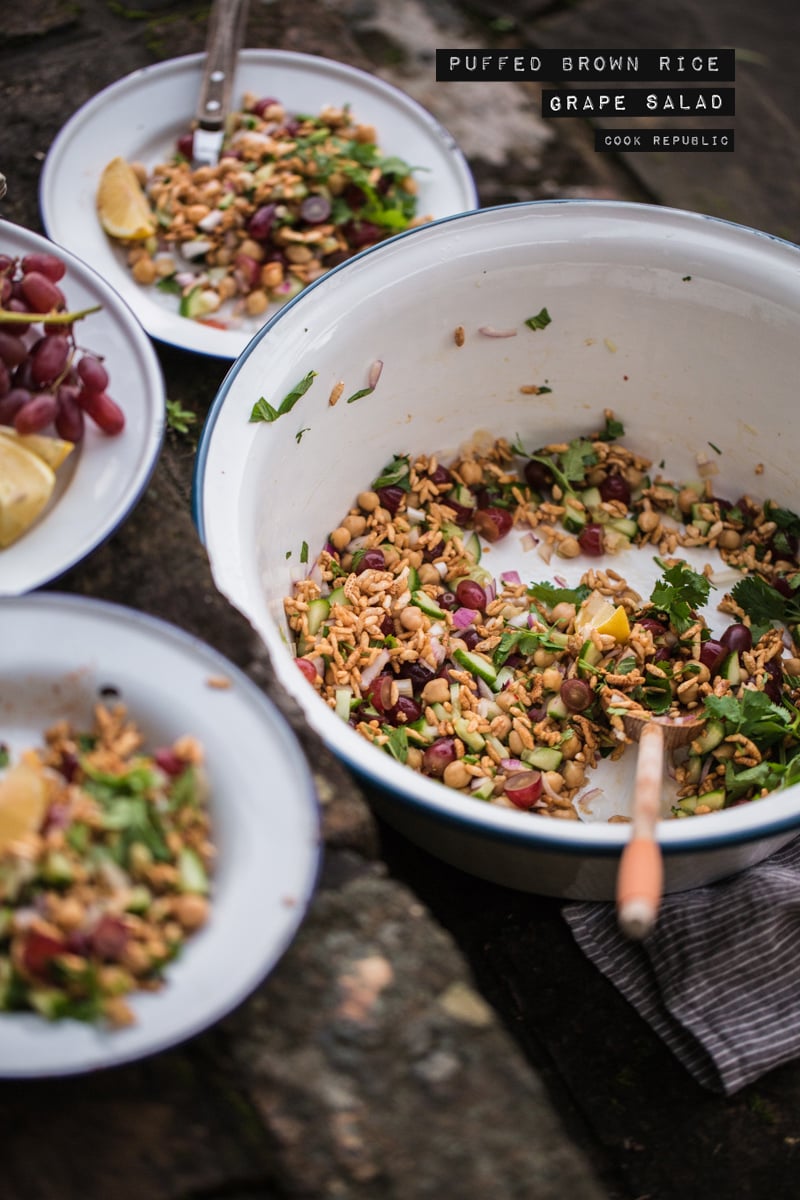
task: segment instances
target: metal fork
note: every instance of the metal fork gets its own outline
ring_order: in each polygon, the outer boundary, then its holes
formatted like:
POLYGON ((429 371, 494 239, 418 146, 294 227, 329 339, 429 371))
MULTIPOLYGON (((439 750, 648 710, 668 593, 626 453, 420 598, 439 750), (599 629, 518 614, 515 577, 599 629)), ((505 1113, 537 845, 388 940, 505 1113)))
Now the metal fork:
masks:
POLYGON ((244 36, 249 0, 214 0, 210 12, 206 48, 206 59, 198 104, 195 115, 197 124, 193 139, 193 161, 196 166, 217 164, 222 146, 238 52, 241 47, 244 36))

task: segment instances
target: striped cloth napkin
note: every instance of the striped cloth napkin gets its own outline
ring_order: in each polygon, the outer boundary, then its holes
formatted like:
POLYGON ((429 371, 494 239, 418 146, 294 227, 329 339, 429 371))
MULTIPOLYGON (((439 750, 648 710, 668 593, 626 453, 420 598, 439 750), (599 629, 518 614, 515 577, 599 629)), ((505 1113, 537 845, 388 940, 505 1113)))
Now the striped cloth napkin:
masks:
POLYGON ((759 864, 734 877, 687 892, 668 895, 663 900, 656 928, 643 942, 632 942, 618 932, 614 904, 569 903, 561 910, 580 948, 651 1026, 701 1085, 729 1096, 773 1068, 800 1055, 800 837, 759 864))

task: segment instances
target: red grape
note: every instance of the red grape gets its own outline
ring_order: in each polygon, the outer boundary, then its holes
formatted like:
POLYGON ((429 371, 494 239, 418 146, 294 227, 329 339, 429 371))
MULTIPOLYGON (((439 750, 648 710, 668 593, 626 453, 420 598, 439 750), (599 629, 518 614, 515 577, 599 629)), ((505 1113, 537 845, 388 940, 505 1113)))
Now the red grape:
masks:
POLYGON ((45 386, 53 383, 66 367, 70 352, 70 342, 63 336, 57 335, 40 338, 31 351, 31 358, 32 366, 31 371, 33 384, 40 386, 45 386))
POLYGON ((535 770, 517 771, 508 777, 505 783, 504 790, 507 797, 518 807, 524 809, 530 809, 540 797, 543 789, 541 773, 535 770))
POLYGON ((93 355, 84 354, 77 365, 77 374, 87 392, 104 392, 110 382, 108 373, 102 362, 93 355))
POLYGON ((248 234, 256 241, 265 241, 269 236, 275 215, 276 207, 273 203, 259 207, 248 222, 247 229, 248 234))
POLYGON ((630 504, 631 492, 630 485, 622 475, 615 473, 607 475, 598 487, 602 500, 606 502, 613 501, 622 502, 626 507, 630 504))
POLYGON ((57 409, 56 397, 52 393, 44 392, 34 396, 18 410, 14 419, 14 427, 20 435, 39 433, 54 421, 57 409))
POLYGON ((30 306, 32 312, 42 314, 49 313, 63 308, 65 302, 63 292, 49 278, 40 272, 32 271, 22 276, 20 283, 20 289, 22 297, 30 306))
POLYGON ((295 663, 300 671, 308 681, 313 684, 317 678, 317 672, 315 666, 309 659, 301 658, 295 658, 295 663))
POLYGON ((66 271, 66 265, 54 255, 42 252, 34 252, 22 258, 21 265, 23 273, 28 274, 32 272, 40 273, 50 280, 55 283, 62 279, 66 271))
POLYGON ((462 579, 456 586, 455 595, 459 604, 465 608, 479 611, 484 609, 486 604, 486 595, 484 589, 476 582, 470 579, 462 579))
POLYGON ((726 628, 720 639, 722 644, 727 650, 739 653, 751 650, 753 643, 752 634, 749 627, 739 623, 734 623, 726 628))
POLYGON ((708 668, 711 677, 717 673, 725 660, 731 647, 727 647, 724 642, 710 638, 702 644, 699 655, 699 661, 708 668))
POLYGON ((596 557, 600 556, 604 553, 603 530, 599 524, 587 524, 578 536, 578 542, 581 549, 585 554, 596 557))
POLYGON ((14 386, 0 401, 0 425, 12 425, 19 409, 31 399, 31 393, 26 389, 14 386))
POLYGON ((495 542, 503 538, 510 531, 513 521, 512 514, 506 508, 490 507, 477 509, 474 518, 474 525, 477 532, 489 542, 495 542))
POLYGON ((564 681, 561 685, 559 694, 567 709, 572 712, 579 713, 589 708, 593 700, 593 693, 591 687, 585 680, 577 678, 571 678, 564 681))
POLYGON ((0 358, 0 397, 4 397, 9 391, 11 387, 11 380, 8 368, 5 363, 0 358))
POLYGON ((456 756, 455 742, 453 737, 442 737, 433 742, 423 753, 423 771, 427 774, 437 777, 441 777, 449 763, 455 760, 456 756))
POLYGON ((124 426, 125 420, 123 412, 113 399, 105 392, 96 393, 83 390, 79 394, 78 403, 104 433, 112 436, 120 433, 124 426))
POLYGON ((57 412, 55 420, 55 426, 59 437, 72 442, 79 442, 84 434, 84 414, 77 401, 78 388, 68 384, 62 384, 59 388, 57 394, 57 412))
POLYGON ((13 368, 19 365, 27 357, 28 349, 21 338, 0 328, 0 359, 9 367, 13 368))
POLYGON ((365 551, 354 570, 356 574, 360 574, 368 569, 373 570, 385 570, 386 564, 384 553, 380 548, 374 548, 365 551))

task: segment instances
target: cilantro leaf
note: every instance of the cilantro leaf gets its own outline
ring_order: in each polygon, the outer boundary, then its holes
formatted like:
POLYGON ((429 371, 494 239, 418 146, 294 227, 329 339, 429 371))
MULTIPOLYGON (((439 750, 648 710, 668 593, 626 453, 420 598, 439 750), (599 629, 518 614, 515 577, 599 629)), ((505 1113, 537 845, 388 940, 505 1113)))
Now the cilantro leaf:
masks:
MULTIPOLYGON (((656 582, 650 597, 650 601, 654 608, 665 614, 669 622, 679 633, 684 633, 695 621, 695 610, 707 601, 711 584, 706 576, 696 572, 683 562, 678 562, 672 566, 663 568, 662 578, 656 582)), ((664 566, 657 558, 658 564, 664 566)))
POLYGON ((568 448, 561 456, 561 469, 565 477, 571 482, 581 482, 584 478, 588 467, 597 464, 597 455, 590 441, 584 438, 576 438, 570 442, 568 448))
POLYGON ((598 440, 609 442, 623 436, 625 431, 622 423, 611 415, 606 415, 604 428, 598 435, 598 440))
POLYGON ((800 713, 795 712, 794 717, 789 709, 770 700, 766 693, 753 688, 746 688, 739 699, 729 695, 721 697, 710 695, 705 698, 705 711, 710 717, 723 721, 727 734, 740 733, 749 738, 759 747, 773 745, 789 736, 797 736, 800 723, 800 713))
POLYGON ((737 581, 731 591, 732 598, 750 618, 755 641, 776 621, 786 623, 787 599, 758 575, 748 575, 737 581))
POLYGON ((526 319, 524 323, 533 331, 542 330, 548 326, 551 322, 551 318, 545 306, 538 313, 526 319))
POLYGON ((591 594, 591 589, 587 586, 582 584, 573 589, 557 587, 548 581, 533 583, 527 588, 527 594, 533 598, 542 602, 551 609, 558 603, 570 603, 578 606, 591 594))

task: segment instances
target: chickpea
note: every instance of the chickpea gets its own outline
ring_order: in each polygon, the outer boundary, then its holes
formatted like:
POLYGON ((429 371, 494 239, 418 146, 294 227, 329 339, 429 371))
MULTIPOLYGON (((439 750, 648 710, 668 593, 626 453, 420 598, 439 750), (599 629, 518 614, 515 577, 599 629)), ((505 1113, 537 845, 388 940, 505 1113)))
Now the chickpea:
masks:
POLYGON ((350 531, 351 537, 353 538, 362 536, 366 528, 366 520, 361 514, 350 514, 342 521, 342 527, 350 531))
POLYGON ((442 580, 434 565, 430 563, 422 563, 418 570, 420 582, 423 585, 437 584, 442 580))
POLYGON ((723 529, 719 535, 718 540, 718 544, 722 549, 733 550, 738 549, 741 544, 741 534, 737 531, 733 529, 723 529))
POLYGON ((501 740, 507 738, 512 728, 511 718, 506 714, 501 714, 494 718, 491 723, 490 728, 491 734, 501 740))
POLYGON ((313 252, 308 246, 301 244, 289 244, 285 251, 286 258, 292 263, 297 264, 305 264, 311 261, 313 257, 313 252))
POLYGON ((266 312, 269 302, 266 292, 262 289, 256 289, 248 294, 245 299, 245 307, 249 316, 259 316, 266 312))
POLYGON ((540 647, 534 651, 533 659, 534 665, 540 668, 544 668, 549 666, 556 661, 556 654, 540 647))
POLYGON ((352 539, 350 531, 346 526, 342 525, 333 530, 330 535, 330 541, 334 548, 340 551, 346 548, 352 539))
POLYGON ((279 262, 271 262, 266 264, 261 268, 260 279, 263 286, 268 290, 272 290, 278 286, 283 282, 284 274, 283 264, 279 262))
POLYGON ((401 611, 399 620, 402 627, 407 630, 414 632, 422 628, 424 622, 424 618, 419 608, 414 605, 408 605, 401 611))
POLYGON ((443 703, 449 699, 450 693, 449 685, 446 679, 438 677, 429 681, 425 685, 422 692, 422 697, 426 704, 443 703))
POLYGON ((265 252, 263 246, 259 243, 252 239, 245 239, 241 244, 237 253, 243 254, 253 259, 257 262, 262 262, 264 258, 265 252))
POLYGON ((557 547, 557 554, 562 557, 567 558, 572 558, 577 557, 580 553, 580 545, 575 537, 570 536, 561 540, 557 547))
POLYGON ((80 926, 85 914, 84 905, 74 897, 65 897, 54 901, 51 906, 51 915, 54 922, 66 931, 74 930, 80 926))
POLYGON ((546 669, 542 673, 542 684, 545 691, 552 692, 559 692, 563 678, 559 670, 551 667, 546 669))
POLYGON ((173 907, 174 915, 184 929, 189 930, 197 929, 205 923, 208 917, 209 905, 205 897, 195 893, 186 893, 175 898, 173 907))
POLYGON ((512 729, 508 736, 508 746, 513 756, 518 757, 525 748, 523 741, 519 734, 516 730, 512 729))
POLYGON ((656 529, 660 522, 660 518, 658 513, 652 510, 645 510, 638 516, 637 524, 642 532, 649 533, 656 529))
POLYGON ((585 770, 584 765, 573 760, 565 762, 561 772, 564 782, 568 788, 573 788, 581 786, 585 781, 585 770))
POLYGON ((569 736, 563 741, 559 747, 565 759, 572 759, 578 754, 581 748, 581 742, 577 735, 572 731, 569 736))
POLYGON ((459 473, 465 485, 469 487, 482 481, 483 477, 483 471, 479 464, 471 460, 466 460, 461 465, 459 469, 459 473))
POLYGON ((576 612, 575 605, 567 602, 560 602, 554 606, 550 613, 551 619, 554 623, 563 623, 567 624, 575 618, 576 612))
POLYGON ((800 658, 791 657, 783 661, 782 666, 785 673, 791 676, 800 676, 800 658))
POLYGON ((565 780, 561 773, 557 771, 546 771, 543 776, 551 790, 557 794, 561 792, 563 788, 565 780))
POLYGON ((423 753, 417 746, 412 746, 408 748, 406 761, 407 765, 413 769, 417 770, 421 769, 423 760, 423 753))
POLYGON ((467 768, 461 760, 457 759, 448 764, 443 773, 443 780, 446 786, 457 788, 463 788, 468 786, 471 780, 471 776, 467 768))
POLYGON ((380 506, 380 500, 376 492, 370 490, 359 493, 357 500, 358 506, 365 512, 372 513, 380 506))
POLYGON ((151 258, 142 257, 133 265, 132 272, 133 277, 137 283, 144 285, 148 285, 153 283, 157 276, 157 272, 155 264, 151 258))

